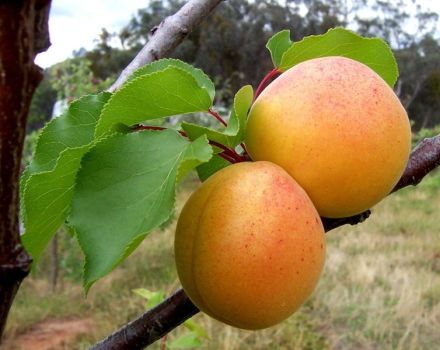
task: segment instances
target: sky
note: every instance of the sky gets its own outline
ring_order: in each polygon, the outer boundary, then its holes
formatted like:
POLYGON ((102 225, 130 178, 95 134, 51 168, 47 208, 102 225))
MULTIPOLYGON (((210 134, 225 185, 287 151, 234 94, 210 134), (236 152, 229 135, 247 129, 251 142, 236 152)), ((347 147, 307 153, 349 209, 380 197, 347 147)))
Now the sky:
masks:
POLYGON ((110 32, 117 32, 125 25, 126 25, 139 8, 144 8, 148 6, 148 0, 53 0, 49 20, 49 29, 52 46, 45 52, 40 54, 36 57, 36 63, 45 68, 72 56, 72 52, 81 48, 91 49, 94 45, 94 41, 98 38, 102 28, 106 28, 110 32))
MULTIPOLYGON (((72 56, 73 51, 81 48, 92 49, 95 41, 98 38, 102 28, 106 28, 110 33, 117 32, 125 25, 126 25, 139 8, 144 8, 148 6, 149 0, 53 0, 51 10, 49 21, 49 27, 52 46, 45 52, 38 55, 36 59, 36 63, 45 68, 72 56)), ((440 14, 440 0, 417 0, 417 2, 430 9, 440 14)))

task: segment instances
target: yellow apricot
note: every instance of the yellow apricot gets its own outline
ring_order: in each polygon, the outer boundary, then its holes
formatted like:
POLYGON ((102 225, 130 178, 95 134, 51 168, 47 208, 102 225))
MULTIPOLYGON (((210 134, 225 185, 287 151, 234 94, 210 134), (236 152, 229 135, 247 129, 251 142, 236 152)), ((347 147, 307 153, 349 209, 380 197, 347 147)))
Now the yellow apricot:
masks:
POLYGON ((390 192, 404 171, 409 156, 411 141, 410 125, 406 112, 394 92, 379 75, 362 63, 344 57, 324 57, 303 62, 286 71, 266 88, 256 100, 250 112, 245 141, 248 152, 253 160, 266 160, 280 165, 300 184, 309 195, 321 216, 330 217, 344 217, 359 213, 376 204, 390 192))
POLYGON ((305 192, 281 167, 269 162, 245 162, 232 165, 214 174, 193 193, 183 208, 178 221, 175 238, 175 257, 178 274, 184 290, 195 305, 210 316, 227 324, 244 329, 259 329, 269 327, 287 318, 309 297, 316 285, 323 266, 325 255, 324 231, 319 215, 305 192))

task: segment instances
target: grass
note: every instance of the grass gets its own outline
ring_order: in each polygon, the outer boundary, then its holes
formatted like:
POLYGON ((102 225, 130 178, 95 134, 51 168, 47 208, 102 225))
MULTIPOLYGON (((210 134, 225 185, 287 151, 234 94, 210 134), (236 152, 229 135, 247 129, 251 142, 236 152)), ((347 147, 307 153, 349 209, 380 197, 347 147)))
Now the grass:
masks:
MULTIPOLYGON (((205 349, 314 349, 434 349, 440 342, 440 226, 437 213, 440 207, 440 175, 431 176, 416 188, 406 189, 387 198, 374 209, 371 218, 361 225, 342 227, 327 234, 327 257, 325 269, 315 293, 299 311, 282 324, 263 331, 253 332, 233 329, 199 313, 195 318, 206 330, 211 340, 204 342, 205 349)), ((71 238, 63 238, 62 282, 57 294, 50 293, 44 259, 34 274, 23 283, 11 313, 7 329, 7 337, 12 338, 26 331, 35 323, 52 318, 91 317, 95 325, 87 335, 80 338, 69 349, 86 349, 93 343, 144 311, 144 300, 132 293, 131 289, 142 288, 171 292, 179 286, 174 266, 172 244, 175 219, 167 226, 150 234, 132 256, 113 272, 94 286, 86 299, 83 294, 79 278, 82 267, 79 251, 71 238)), ((178 203, 180 208, 195 185, 190 181, 178 192, 178 203)), ((171 339, 186 331, 179 328, 170 335, 171 339)), ((151 349, 159 349, 159 344, 154 344, 151 349)))

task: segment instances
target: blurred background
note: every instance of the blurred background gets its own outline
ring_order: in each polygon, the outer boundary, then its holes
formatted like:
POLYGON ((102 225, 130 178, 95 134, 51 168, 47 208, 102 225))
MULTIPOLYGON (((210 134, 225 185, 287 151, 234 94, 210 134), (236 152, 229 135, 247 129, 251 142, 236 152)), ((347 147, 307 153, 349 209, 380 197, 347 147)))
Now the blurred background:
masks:
MULTIPOLYGON (((192 331, 190 327, 181 327, 170 334, 167 340, 154 344, 153 349, 192 347, 214 349, 433 349, 440 345, 440 224, 438 217, 440 206, 440 174, 434 171, 418 186, 392 195, 374 208, 372 217, 364 224, 353 227, 343 227, 328 233, 328 250, 326 266, 321 281, 311 299, 293 316, 279 326, 260 332, 241 331, 221 324, 203 315, 196 316, 195 321, 202 330, 188 342, 177 341, 192 331)), ((394 89, 407 110, 412 123, 414 143, 440 132, 440 33, 438 1, 406 0, 387 1, 381 0, 227 0, 176 49, 173 55, 204 70, 215 83, 217 89, 215 103, 219 111, 227 112, 235 92, 243 85, 252 84, 255 88, 272 66, 269 53, 264 47, 269 37, 281 30, 290 28, 293 41, 299 40, 307 35, 320 34, 335 26, 347 27, 364 36, 383 38, 393 48, 401 75, 394 89)), ((173 237, 175 218, 186 199, 200 183, 192 174, 179 186, 177 214, 159 229, 151 233, 133 255, 107 277, 97 283, 86 298, 83 293, 81 282, 83 259, 75 238, 61 230, 41 261, 21 288, 9 319, 4 349, 84 349, 146 309, 146 299, 169 294, 179 286, 174 265, 173 250, 173 237), (144 292, 132 292, 143 287, 144 292)), ((45 60, 45 78, 35 93, 30 112, 22 167, 29 162, 40 128, 53 117, 61 113, 66 104, 82 95, 102 90, 110 85, 148 39, 151 30, 165 17, 175 12, 185 2, 179 0, 135 2, 139 6, 144 5, 115 30, 103 28, 90 47, 76 47, 72 56, 54 65, 45 60)), ((198 114, 184 117, 210 125, 212 118, 198 114)), ((175 124, 175 119, 163 123, 175 124)))

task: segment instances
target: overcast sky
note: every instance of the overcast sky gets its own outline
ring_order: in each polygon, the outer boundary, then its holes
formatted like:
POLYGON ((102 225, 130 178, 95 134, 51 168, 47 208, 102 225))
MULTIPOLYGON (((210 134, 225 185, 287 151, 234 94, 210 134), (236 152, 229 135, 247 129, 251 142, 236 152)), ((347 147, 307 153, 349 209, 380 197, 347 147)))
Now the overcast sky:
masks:
MULTIPOLYGON (((49 27, 52 45, 48 51, 37 56, 36 61, 41 67, 46 67, 72 56, 72 52, 81 48, 91 49, 94 45, 94 41, 98 38, 102 28, 106 28, 110 32, 117 32, 125 25, 126 25, 139 8, 146 8, 149 2, 148 0, 53 0, 52 5, 49 22, 49 27)), ((417 2, 435 11, 440 14, 440 0, 417 0, 417 2)))

